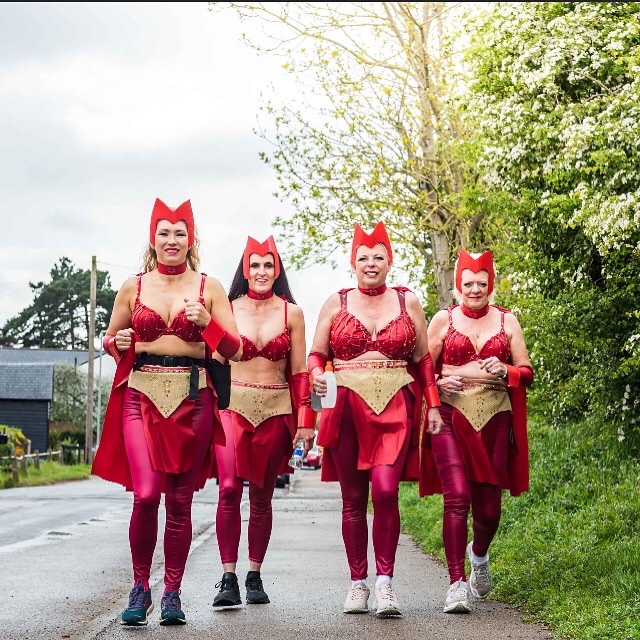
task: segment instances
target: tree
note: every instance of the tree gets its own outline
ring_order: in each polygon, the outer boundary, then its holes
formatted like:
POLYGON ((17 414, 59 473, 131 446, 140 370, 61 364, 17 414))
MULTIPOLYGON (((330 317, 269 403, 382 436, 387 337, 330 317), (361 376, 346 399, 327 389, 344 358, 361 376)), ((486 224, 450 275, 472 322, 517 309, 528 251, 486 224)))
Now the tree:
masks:
POLYGON ((467 63, 473 91, 468 109, 482 115, 477 124, 483 143, 478 164, 496 191, 508 192, 515 201, 511 223, 521 250, 512 254, 516 288, 521 305, 528 311, 526 325, 539 376, 545 383, 537 394, 537 402, 561 422, 592 416, 602 425, 612 425, 610 437, 640 449, 640 402, 632 391, 640 385, 640 162, 640 2, 523 2, 497 3, 471 25, 472 45, 467 63))
MULTIPOLYGON (((89 332, 90 271, 77 269, 68 258, 62 257, 50 271, 51 282, 28 283, 34 294, 34 300, 32 304, 7 322, 1 330, 0 341, 3 346, 53 348, 88 349, 87 341, 89 332)), ((96 307, 96 335, 106 329, 116 293, 111 289, 109 273, 97 270, 96 307)))
POLYGON ((486 230, 481 234, 482 223, 496 208, 489 194, 484 192, 473 162, 476 146, 456 103, 456 41, 453 26, 467 3, 426 2, 258 3, 211 2, 212 9, 233 8, 243 20, 258 20, 268 33, 266 42, 246 41, 256 49, 285 56, 285 66, 300 87, 301 102, 296 105, 278 99, 276 92, 264 105, 258 133, 273 146, 273 152, 261 154, 264 161, 276 170, 279 187, 276 196, 294 205, 295 216, 275 220, 291 250, 293 265, 301 267, 310 262, 335 262, 334 250, 349 245, 355 221, 371 228, 382 218, 394 244, 394 256, 417 286, 435 284, 439 309, 450 304, 453 285, 453 260, 460 248, 486 242, 486 230))

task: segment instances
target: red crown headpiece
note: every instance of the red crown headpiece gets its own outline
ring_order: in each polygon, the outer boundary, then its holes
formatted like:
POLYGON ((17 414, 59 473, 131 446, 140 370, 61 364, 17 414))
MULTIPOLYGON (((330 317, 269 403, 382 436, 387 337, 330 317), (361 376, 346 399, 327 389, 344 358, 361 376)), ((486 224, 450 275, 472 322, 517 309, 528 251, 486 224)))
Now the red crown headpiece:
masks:
POLYGON ((351 259, 351 265, 355 270, 355 260, 357 248, 362 245, 371 248, 380 243, 383 244, 387 252, 389 265, 392 265, 392 251, 388 235, 385 227, 382 221, 377 223, 371 234, 367 234, 357 222, 355 226, 354 237, 352 242, 351 259))
POLYGON ((277 279, 280 274, 280 263, 279 256, 273 236, 269 236, 262 244, 250 236, 249 235, 243 256, 243 274, 245 278, 249 278, 250 272, 250 255, 254 253, 264 257, 268 252, 272 254, 274 258, 275 278, 277 279))
POLYGON ((158 222, 163 219, 167 220, 173 224, 175 224, 181 220, 185 222, 188 230, 188 243, 190 248, 194 243, 194 220, 190 200, 187 200, 178 207, 173 209, 157 198, 153 208, 150 225, 150 242, 152 246, 155 245, 155 236, 158 222))
POLYGON ((488 273, 488 294, 492 294, 494 287, 494 279, 495 275, 493 257, 491 250, 486 251, 482 255, 475 259, 462 248, 456 266, 455 283, 457 291, 462 292, 462 270, 468 269, 475 273, 485 269, 488 273))

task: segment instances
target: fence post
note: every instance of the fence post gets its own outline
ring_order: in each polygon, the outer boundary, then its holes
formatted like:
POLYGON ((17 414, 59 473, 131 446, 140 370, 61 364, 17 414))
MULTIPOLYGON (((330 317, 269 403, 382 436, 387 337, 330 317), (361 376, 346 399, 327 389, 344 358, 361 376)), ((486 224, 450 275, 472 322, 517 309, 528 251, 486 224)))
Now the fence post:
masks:
POLYGON ((25 456, 24 452, 21 458, 21 471, 23 475, 24 476, 28 476, 27 461, 26 454, 25 456))
POLYGON ((39 450, 35 448, 34 453, 35 457, 34 458, 34 465, 36 470, 40 470, 40 457, 39 450))
POLYGON ((64 458, 64 451, 62 446, 60 446, 59 453, 59 460, 62 465, 66 464, 65 463, 64 458))
POLYGON ((52 462, 52 451, 50 447, 47 450, 47 462, 52 462))
POLYGON ((19 479, 17 464, 17 457, 14 452, 11 458, 12 474, 13 482, 18 485, 19 479))

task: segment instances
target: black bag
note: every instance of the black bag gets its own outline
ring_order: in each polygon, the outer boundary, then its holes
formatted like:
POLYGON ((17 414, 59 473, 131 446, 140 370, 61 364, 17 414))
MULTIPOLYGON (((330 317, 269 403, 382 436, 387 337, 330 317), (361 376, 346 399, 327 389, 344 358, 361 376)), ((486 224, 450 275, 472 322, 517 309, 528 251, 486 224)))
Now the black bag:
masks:
POLYGON ((204 366, 209 375, 218 396, 218 409, 220 410, 228 408, 230 401, 231 377, 231 366, 228 364, 224 364, 213 358, 204 359, 204 366))

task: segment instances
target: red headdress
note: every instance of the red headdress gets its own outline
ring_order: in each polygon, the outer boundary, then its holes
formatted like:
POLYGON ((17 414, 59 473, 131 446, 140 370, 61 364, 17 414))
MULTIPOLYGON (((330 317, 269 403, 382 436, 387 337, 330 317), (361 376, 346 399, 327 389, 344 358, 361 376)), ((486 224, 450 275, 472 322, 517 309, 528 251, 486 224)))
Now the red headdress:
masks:
POLYGON ((275 277, 277 279, 280 273, 280 263, 279 256, 273 236, 270 236, 261 244, 249 235, 243 256, 243 274, 245 278, 249 278, 250 272, 250 256, 254 253, 261 256, 271 253, 274 257, 275 277))
POLYGON ((389 265, 392 265, 392 251, 388 235, 385 227, 382 221, 379 221, 371 234, 367 234, 357 222, 355 226, 354 237, 352 242, 351 261, 352 268, 355 268, 355 261, 357 248, 361 245, 371 248, 380 243, 386 248, 389 265))
POLYGON ((150 242, 152 246, 155 245, 155 237, 157 224, 160 220, 165 219, 174 224, 182 220, 186 223, 188 234, 188 243, 190 248, 194 243, 194 220, 190 200, 187 200, 178 207, 173 209, 157 198, 153 208, 150 225, 150 242))
POLYGON ((492 294, 494 287, 494 279, 495 275, 493 257, 491 250, 485 252, 475 259, 462 248, 456 265, 455 284, 457 291, 462 292, 462 273, 464 269, 468 269, 475 273, 485 269, 488 273, 488 294, 492 294))

